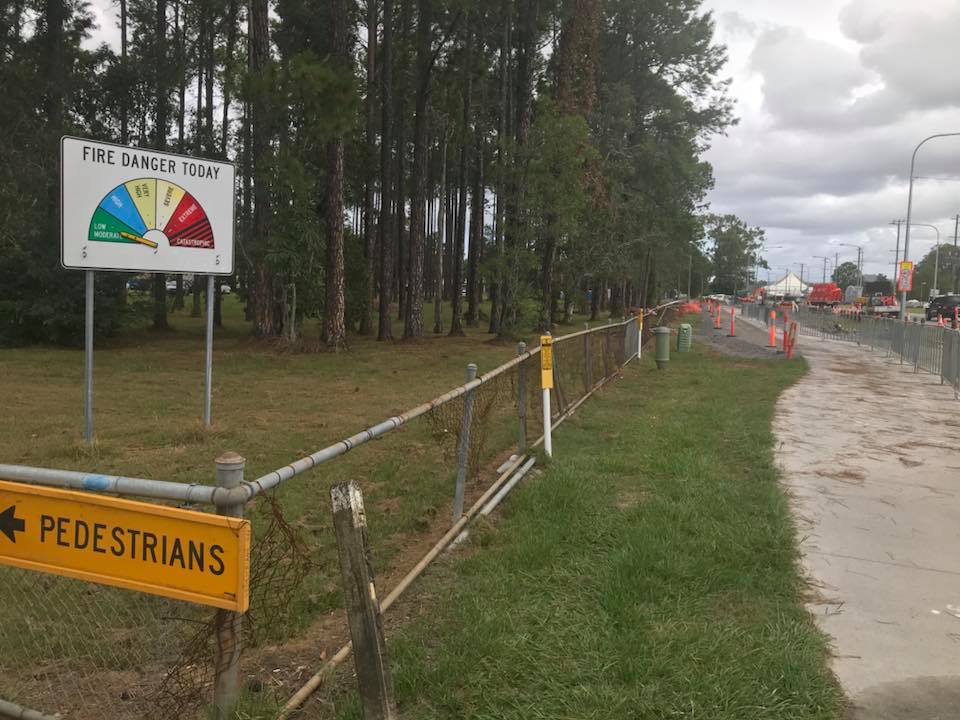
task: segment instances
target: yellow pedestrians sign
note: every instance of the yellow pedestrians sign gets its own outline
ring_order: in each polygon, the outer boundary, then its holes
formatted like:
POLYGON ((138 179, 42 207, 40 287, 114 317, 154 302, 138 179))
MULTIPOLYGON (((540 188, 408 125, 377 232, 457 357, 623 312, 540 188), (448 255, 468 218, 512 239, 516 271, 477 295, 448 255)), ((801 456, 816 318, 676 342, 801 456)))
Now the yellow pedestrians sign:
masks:
POLYGON ((96 582, 240 612, 246 612, 249 600, 249 571, 250 521, 104 496, 0 481, 0 564, 96 582))
POLYGON ((540 338, 541 350, 541 389, 548 389, 553 388, 553 368, 552 345, 552 336, 543 334, 540 338))

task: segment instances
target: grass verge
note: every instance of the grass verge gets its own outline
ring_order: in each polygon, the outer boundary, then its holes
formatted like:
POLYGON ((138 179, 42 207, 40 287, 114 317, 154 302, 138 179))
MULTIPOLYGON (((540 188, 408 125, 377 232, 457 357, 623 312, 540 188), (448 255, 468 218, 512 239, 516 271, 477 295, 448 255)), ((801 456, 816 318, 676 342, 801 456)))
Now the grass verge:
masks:
MULTIPOLYGON (((675 356, 667 372, 656 372, 649 356, 625 371, 625 378, 600 393, 554 435, 555 460, 543 475, 526 480, 501 508, 496 524, 474 533, 469 545, 439 565, 406 603, 415 619, 391 637, 390 652, 399 704, 404 718, 516 718, 699 718, 718 720, 838 718, 843 698, 827 666, 827 644, 802 606, 804 590, 787 502, 776 478, 770 424, 777 395, 804 373, 802 360, 775 363, 708 356, 697 351, 675 356)), ((324 702, 340 719, 361 718, 350 680, 345 679, 338 697, 324 702)))

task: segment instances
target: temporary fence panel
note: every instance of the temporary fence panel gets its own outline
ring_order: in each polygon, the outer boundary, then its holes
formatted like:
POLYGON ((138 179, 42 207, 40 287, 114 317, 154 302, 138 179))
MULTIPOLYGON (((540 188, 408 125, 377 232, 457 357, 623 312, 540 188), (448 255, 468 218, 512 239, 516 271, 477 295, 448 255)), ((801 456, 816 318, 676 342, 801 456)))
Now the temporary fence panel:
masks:
MULTIPOLYGON (((960 331, 931 322, 906 321, 851 311, 835 311, 831 309, 800 306, 796 311, 787 311, 786 318, 797 322, 800 333, 804 336, 848 342, 867 349, 884 352, 887 356, 897 358, 901 364, 939 376, 944 384, 952 384, 956 395, 960 396, 960 331)), ((769 325, 769 307, 751 304, 742 306, 744 316, 769 325)), ((778 335, 786 320, 784 314, 777 310, 778 335)))

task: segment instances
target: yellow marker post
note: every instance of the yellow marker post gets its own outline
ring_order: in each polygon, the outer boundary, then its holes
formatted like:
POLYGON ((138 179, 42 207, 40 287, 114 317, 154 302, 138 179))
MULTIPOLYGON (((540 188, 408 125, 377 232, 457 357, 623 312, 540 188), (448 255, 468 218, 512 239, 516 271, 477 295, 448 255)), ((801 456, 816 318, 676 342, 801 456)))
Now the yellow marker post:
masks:
POLYGON ((552 457, 552 431, 551 422, 550 391, 553 387, 553 371, 552 336, 548 334, 540 336, 541 378, 544 434, 544 449, 547 457, 552 457))
POLYGON ((645 310, 641 309, 636 318, 637 326, 637 358, 639 362, 641 357, 642 345, 643 319, 645 310))
POLYGON ((249 575, 250 521, 99 495, 0 481, 0 563, 33 571, 54 574, 245 613, 249 603, 249 575))

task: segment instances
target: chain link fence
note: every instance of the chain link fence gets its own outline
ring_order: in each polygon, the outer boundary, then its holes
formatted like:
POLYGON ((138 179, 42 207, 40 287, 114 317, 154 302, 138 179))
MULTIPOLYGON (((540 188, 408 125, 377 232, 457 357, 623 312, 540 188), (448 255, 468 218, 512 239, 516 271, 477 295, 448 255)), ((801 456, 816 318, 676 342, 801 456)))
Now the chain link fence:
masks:
MULTIPOLYGON (((497 477, 496 469, 533 446, 543 432, 539 348, 535 347, 458 388, 255 480, 241 484, 253 530, 250 609, 243 619, 240 711, 267 718, 347 636, 329 504, 329 487, 344 480, 358 480, 363 487, 379 579, 389 589, 450 526, 457 474, 463 474, 466 502, 474 502, 497 477), (294 484, 285 481, 309 470, 309 476, 294 484), (473 412, 464 423, 468 398, 473 412)), ((72 720, 132 719, 168 720, 203 716, 214 701, 214 668, 218 654, 215 609, 51 575, 0 566, 0 718, 26 708, 72 720)), ((554 420, 568 413, 638 354, 640 339, 634 317, 553 339, 554 420)), ((198 509, 211 506, 214 488, 114 477, 96 489, 198 509)), ((0 478, 79 489, 85 487, 82 474, 0 465, 0 478)))

